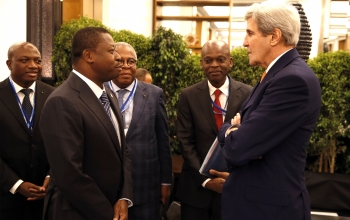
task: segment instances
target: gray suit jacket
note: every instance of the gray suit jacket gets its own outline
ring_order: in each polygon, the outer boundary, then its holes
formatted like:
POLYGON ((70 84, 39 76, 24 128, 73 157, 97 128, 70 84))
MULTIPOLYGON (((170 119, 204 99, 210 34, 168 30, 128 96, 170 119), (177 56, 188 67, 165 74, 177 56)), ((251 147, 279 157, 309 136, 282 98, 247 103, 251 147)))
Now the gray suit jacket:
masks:
POLYGON ((160 200, 160 191, 161 183, 172 184, 172 168, 170 148, 169 143, 167 117, 165 106, 164 95, 162 89, 154 85, 138 81, 133 101, 133 108, 132 119, 126 137, 126 142, 131 156, 132 168, 134 204, 137 205, 145 203, 151 200, 160 200))

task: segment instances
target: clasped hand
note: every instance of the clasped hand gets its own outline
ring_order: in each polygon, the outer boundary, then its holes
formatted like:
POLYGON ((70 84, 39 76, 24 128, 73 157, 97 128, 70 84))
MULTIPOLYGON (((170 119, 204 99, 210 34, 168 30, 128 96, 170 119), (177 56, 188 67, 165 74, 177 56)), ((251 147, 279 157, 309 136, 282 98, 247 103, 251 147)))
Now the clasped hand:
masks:
POLYGON ((217 176, 206 183, 205 188, 207 188, 214 191, 218 193, 222 193, 222 189, 225 182, 229 174, 228 172, 221 172, 211 169, 210 172, 211 175, 217 176))
POLYGON ((43 186, 38 186, 34 184, 29 182, 25 182, 21 183, 17 190, 19 193, 28 198, 26 199, 29 201, 39 200, 44 198, 46 194, 46 189, 48 185, 49 181, 50 178, 48 176, 44 181, 43 186))

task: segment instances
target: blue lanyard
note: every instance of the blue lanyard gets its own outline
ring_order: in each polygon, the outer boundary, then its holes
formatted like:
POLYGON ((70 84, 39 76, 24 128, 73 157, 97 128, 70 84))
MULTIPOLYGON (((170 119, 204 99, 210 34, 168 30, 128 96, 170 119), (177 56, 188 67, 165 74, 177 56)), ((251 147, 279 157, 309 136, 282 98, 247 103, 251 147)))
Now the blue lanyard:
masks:
POLYGON ((212 97, 209 97, 212 104, 215 108, 221 111, 222 112, 217 112, 213 110, 213 113, 216 114, 221 114, 225 116, 226 116, 226 112, 228 111, 224 110, 227 108, 228 101, 230 93, 230 82, 229 85, 228 90, 228 94, 225 104, 224 109, 217 105, 211 98, 212 97))
POLYGON ((36 102, 35 94, 34 97, 34 106, 30 117, 28 116, 24 110, 20 101, 18 95, 15 90, 14 86, 12 82, 12 80, 10 80, 10 84, 13 91, 15 95, 17 101, 19 105, 23 116, 26 122, 28 128, 32 131, 34 122, 33 117, 34 119, 35 106, 36 106, 35 102, 36 102))
MULTIPOLYGON (((133 99, 136 89, 137 84, 137 80, 136 79, 133 87, 130 93, 129 94, 128 98, 126 100, 120 108, 121 113, 125 112, 130 106, 131 102, 133 99)), ((113 88, 110 80, 109 83, 110 88, 113 88)))

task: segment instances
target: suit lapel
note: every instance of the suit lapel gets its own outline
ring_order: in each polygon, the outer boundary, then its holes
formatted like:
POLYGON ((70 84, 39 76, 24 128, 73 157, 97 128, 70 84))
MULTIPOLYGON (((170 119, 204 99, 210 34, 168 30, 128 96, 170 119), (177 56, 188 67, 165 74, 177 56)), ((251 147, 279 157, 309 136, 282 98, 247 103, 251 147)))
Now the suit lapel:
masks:
POLYGON ((25 121, 23 116, 16 98, 13 90, 10 84, 10 82, 8 78, 3 82, 2 86, 4 87, 0 88, 2 91, 0 94, 0 98, 2 101, 2 102, 9 110, 14 116, 18 122, 22 125, 23 129, 24 129, 28 132, 30 132, 25 121))
POLYGON ((131 131, 132 133, 134 127, 136 126, 139 119, 141 117, 144 110, 145 105, 148 98, 148 94, 146 88, 142 83, 138 82, 136 90, 134 95, 133 102, 133 110, 131 122, 129 127, 128 132, 126 136, 128 136, 131 131))
POLYGON ((238 105, 242 102, 237 101, 242 99, 242 93, 238 92, 238 91, 241 87, 239 83, 235 82, 233 79, 229 78, 230 82, 229 87, 230 85, 229 94, 229 98, 228 103, 226 116, 224 121, 227 122, 235 116, 237 112, 234 111, 239 110, 238 105))
MULTIPOLYGON (((118 153, 121 158, 120 147, 117 135, 116 136, 116 131, 109 117, 98 98, 96 96, 90 88, 82 79, 72 72, 67 80, 71 85, 73 89, 77 90, 79 93, 79 97, 85 104, 95 115, 105 128, 111 139, 118 153)), ((109 95, 108 93, 109 97, 110 99, 110 93, 109 95)))
POLYGON ((48 92, 42 85, 38 80, 36 83, 35 100, 34 125, 34 129, 38 126, 42 108, 43 108, 47 95, 48 97, 48 92))
POLYGON ((216 134, 218 131, 216 124, 215 119, 213 115, 212 105, 210 101, 209 89, 207 80, 205 80, 199 84, 197 88, 198 88, 197 98, 198 98, 199 105, 200 105, 203 112, 209 123, 213 129, 216 134))
POLYGON ((261 83, 259 83, 254 87, 252 92, 246 104, 243 106, 242 113, 244 113, 246 109, 250 106, 255 99, 257 95, 261 93, 262 88, 264 88, 264 85, 274 78, 282 69, 299 56, 299 55, 295 48, 294 48, 285 53, 283 56, 278 59, 268 72, 268 73, 265 77, 261 83))

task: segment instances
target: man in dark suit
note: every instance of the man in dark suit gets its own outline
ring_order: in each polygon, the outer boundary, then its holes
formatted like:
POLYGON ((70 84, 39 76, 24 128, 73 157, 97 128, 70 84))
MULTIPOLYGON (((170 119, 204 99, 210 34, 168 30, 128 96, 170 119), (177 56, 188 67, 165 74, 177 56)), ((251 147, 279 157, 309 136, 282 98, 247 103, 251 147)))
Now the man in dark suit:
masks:
POLYGON ((123 42, 117 42, 116 48, 121 58, 122 64, 121 70, 117 77, 108 83, 118 99, 120 109, 124 118, 126 141, 131 156, 132 168, 134 204, 129 210, 129 220, 141 220, 158 219, 161 201, 166 206, 170 193, 170 189, 172 181, 172 167, 168 133, 167 117, 164 102, 164 95, 162 89, 156 86, 136 80, 135 77, 137 56, 135 50, 130 44, 123 42))
POLYGON ((228 77, 229 70, 233 65, 233 61, 230 55, 230 51, 228 46, 224 41, 212 41, 205 43, 202 49, 202 56, 200 64, 207 78, 208 79, 184 89, 181 93, 178 108, 178 113, 177 136, 180 142, 180 147, 184 161, 181 174, 179 180, 176 196, 181 202, 181 220, 191 220, 196 219, 207 220, 212 219, 219 220, 220 216, 221 202, 220 203, 221 191, 224 179, 220 178, 209 178, 199 173, 200 166, 203 162, 210 147, 218 134, 218 129, 224 121, 230 120, 239 110, 244 101, 248 98, 252 88, 249 86, 234 80, 228 77), (220 93, 216 96, 216 90, 220 93), (216 102, 218 98, 219 103, 216 102))
POLYGON ((228 164, 231 168, 231 172, 224 185, 222 193, 222 220, 243 219, 296 220, 310 220, 310 206, 308 194, 304 180, 304 174, 307 146, 319 114, 321 102, 321 94, 319 81, 313 72, 301 58, 295 48, 298 41, 300 30, 300 19, 297 11, 293 6, 283 3, 279 4, 275 2, 267 1, 260 4, 253 4, 247 11, 245 17, 247 21, 246 37, 243 45, 248 48, 250 65, 257 65, 267 68, 261 82, 253 89, 252 94, 242 107, 241 112, 233 120, 232 124, 228 123, 224 124, 219 133, 219 142, 225 144, 223 148, 223 154, 228 164))
POLYGON ((79 30, 74 36, 72 42, 72 63, 73 69, 66 81, 54 91, 48 99, 43 109, 40 125, 51 169, 50 174, 51 178, 45 199, 44 208, 44 214, 47 219, 55 219, 59 220, 66 219, 88 219, 95 220, 128 219, 128 205, 132 205, 132 184, 130 160, 126 147, 123 129, 122 117, 112 93, 109 89, 104 87, 103 83, 116 77, 117 69, 121 67, 117 60, 118 56, 112 37, 105 29, 96 27, 88 27, 79 30))
POLYGON ((30 43, 26 42, 13 44, 9 49, 6 63, 11 73, 10 77, 0 83, 0 190, 0 220, 6 220, 41 219, 43 206, 43 200, 49 180, 48 174, 49 168, 43 143, 38 124, 42 108, 47 98, 54 88, 44 83, 37 80, 41 73, 41 57, 40 53, 36 47, 30 43))

